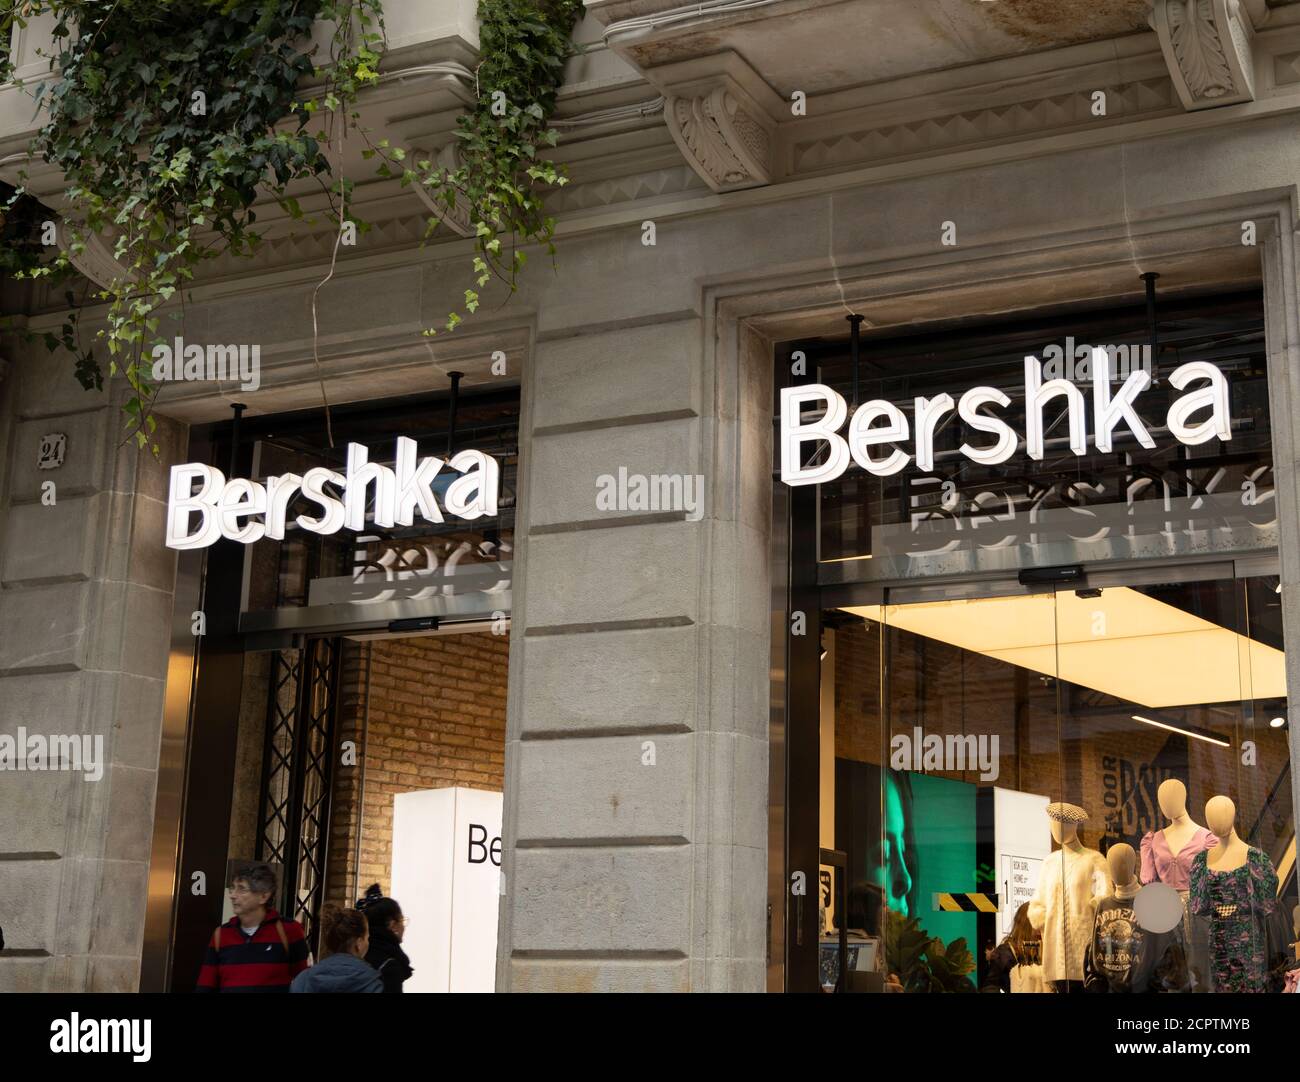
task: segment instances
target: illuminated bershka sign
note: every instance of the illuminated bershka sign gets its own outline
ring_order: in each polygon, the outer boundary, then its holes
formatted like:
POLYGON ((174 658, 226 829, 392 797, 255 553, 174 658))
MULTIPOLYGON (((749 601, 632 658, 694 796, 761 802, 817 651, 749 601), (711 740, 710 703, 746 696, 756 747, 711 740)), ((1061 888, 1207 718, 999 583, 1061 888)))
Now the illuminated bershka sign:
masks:
MULTIPOLYGON (((949 393, 914 398, 911 423, 900 407, 887 400, 869 400, 854 412, 845 437, 838 434, 848 415, 848 405, 838 392, 820 383, 781 389, 780 401, 781 478, 789 486, 812 485, 834 481, 848 468, 850 459, 872 475, 889 476, 900 472, 915 458, 916 468, 925 472, 934 468, 934 436, 937 426, 954 409, 967 428, 986 437, 978 446, 966 441, 958 450, 970 460, 988 467, 1009 461, 1021 445, 1021 436, 992 410, 1012 405, 1009 396, 997 388, 981 386, 968 389, 956 403, 949 393), (804 443, 824 441, 829 451, 805 465, 804 443), (801 411, 809 405, 822 407, 825 415, 804 424, 801 411), (915 440, 912 454, 897 445, 915 440), (872 448, 885 447, 874 458, 872 448)), ((1231 439, 1228 381, 1220 370, 1206 361, 1184 363, 1168 376, 1170 385, 1184 393, 1171 404, 1165 421, 1170 435, 1185 445, 1231 439)), ((1091 353, 1093 441, 1098 452, 1111 452, 1113 432, 1123 424, 1147 450, 1157 444, 1134 408, 1135 400, 1151 385, 1151 375, 1143 369, 1134 370, 1112 394, 1111 359, 1100 347, 1091 353)), ((1089 440, 1084 392, 1073 382, 1059 377, 1044 381, 1039 360, 1031 355, 1024 360, 1025 453, 1034 461, 1044 458, 1044 409, 1055 399, 1062 399, 1068 415, 1068 444, 1074 456, 1087 456, 1089 440)))
POLYGON ((217 468, 201 464, 176 465, 171 470, 166 533, 166 546, 181 550, 203 548, 223 537, 248 544, 265 538, 284 539, 289 506, 298 495, 315 506, 314 514, 298 514, 294 521, 301 529, 325 535, 344 529, 358 532, 366 528, 367 493, 373 487, 373 525, 382 527, 411 526, 416 512, 431 524, 445 521, 433 484, 444 464, 458 474, 446 487, 443 502, 448 515, 468 520, 497 514, 500 472, 497 460, 477 450, 462 450, 446 462, 436 457, 418 458, 416 441, 398 437, 393 469, 369 461, 369 449, 355 442, 348 445, 346 475, 324 467, 311 468, 302 475, 290 473, 267 477, 265 484, 245 479, 227 479, 217 468))

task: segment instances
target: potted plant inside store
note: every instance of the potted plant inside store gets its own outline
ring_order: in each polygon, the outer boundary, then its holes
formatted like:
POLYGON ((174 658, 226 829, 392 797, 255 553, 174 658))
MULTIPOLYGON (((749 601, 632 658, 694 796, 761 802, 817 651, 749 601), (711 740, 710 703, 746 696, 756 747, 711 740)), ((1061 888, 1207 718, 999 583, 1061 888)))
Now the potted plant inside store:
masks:
POLYGON ((904 916, 892 910, 886 910, 885 955, 888 971, 898 976, 905 992, 933 993, 938 992, 974 992, 975 987, 968 977, 975 969, 975 960, 963 937, 954 940, 946 946, 941 939, 929 935, 920 925, 919 918, 904 916))

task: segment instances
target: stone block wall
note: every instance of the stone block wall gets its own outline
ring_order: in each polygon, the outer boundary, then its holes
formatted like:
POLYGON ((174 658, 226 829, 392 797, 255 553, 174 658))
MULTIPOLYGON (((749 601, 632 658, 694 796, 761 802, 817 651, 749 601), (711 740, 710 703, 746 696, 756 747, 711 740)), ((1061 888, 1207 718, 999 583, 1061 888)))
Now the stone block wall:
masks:
POLYGON ((175 555, 163 545, 167 470, 186 449, 186 427, 160 417, 158 457, 122 442, 119 387, 85 392, 73 380, 71 359, 7 338, 0 349, 11 364, 0 388, 0 734, 85 737, 102 749, 102 777, 93 781, 70 769, 0 772, 0 917, 7 948, 0 956, 0 991, 130 991, 137 987, 143 937, 164 693, 171 630, 175 555), (57 469, 37 467, 42 437, 66 435, 66 458, 57 469))

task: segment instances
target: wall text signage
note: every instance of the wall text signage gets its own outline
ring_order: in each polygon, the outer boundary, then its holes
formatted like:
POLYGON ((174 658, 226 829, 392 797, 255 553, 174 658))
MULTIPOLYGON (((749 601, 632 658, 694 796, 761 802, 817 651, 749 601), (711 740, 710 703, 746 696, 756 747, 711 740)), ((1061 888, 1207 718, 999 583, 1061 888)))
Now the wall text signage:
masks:
POLYGON ((221 537, 249 544, 263 538, 284 539, 289 506, 298 495, 316 506, 315 514, 299 514, 294 521, 301 529, 324 535, 366 529, 367 491, 373 488, 373 525, 382 527, 411 526, 416 512, 429 523, 445 521, 432 485, 444 464, 459 474, 446 489, 444 503, 447 514, 468 520, 497 514, 500 473, 497 461, 479 450, 462 450, 445 463, 438 457, 417 458, 417 442, 406 437, 397 438, 394 469, 370 461, 366 446, 349 443, 345 475, 324 467, 311 468, 302 475, 290 473, 267 477, 265 484, 245 479, 226 479, 220 470, 204 464, 177 465, 171 469, 166 538, 166 546, 181 550, 208 547, 221 537))
MULTIPOLYGON (((813 485, 834 481, 848 468, 850 459, 872 475, 889 476, 900 472, 915 458, 917 468, 926 472, 934 468, 934 434, 938 425, 954 409, 967 428, 994 438, 979 445, 963 443, 959 452, 976 463, 992 467, 1010 460, 1021 444, 1021 436, 992 410, 1010 406, 1012 400, 1000 389, 982 385, 966 391, 956 403, 950 394, 914 398, 912 422, 897 405, 886 400, 867 401, 854 412, 845 437, 838 434, 849 413, 845 399, 828 385, 811 384, 781 389, 781 478, 788 486, 813 485), (803 445, 822 440, 829 448, 823 460, 804 466, 803 445), (818 420, 803 423, 802 408, 818 403, 826 412, 818 420), (871 449, 885 445, 889 451, 875 458, 871 449), (914 440, 912 454, 896 445, 914 440)), ((1206 361, 1183 363, 1168 376, 1171 386, 1184 393, 1170 405, 1166 423, 1171 436, 1192 447, 1215 439, 1231 439, 1228 381, 1220 370, 1206 361)), ((1150 372, 1140 368, 1133 370, 1112 395, 1111 358, 1104 349, 1092 350, 1093 441, 1098 452, 1111 452, 1113 432, 1123 424, 1147 450, 1157 445, 1133 407, 1136 400, 1152 383, 1150 372)), ((1037 357, 1025 357, 1025 452, 1031 460, 1044 459, 1044 410, 1053 399, 1063 400, 1068 416, 1068 444, 1074 456, 1088 455, 1087 412, 1083 390, 1064 377, 1045 380, 1037 357)))

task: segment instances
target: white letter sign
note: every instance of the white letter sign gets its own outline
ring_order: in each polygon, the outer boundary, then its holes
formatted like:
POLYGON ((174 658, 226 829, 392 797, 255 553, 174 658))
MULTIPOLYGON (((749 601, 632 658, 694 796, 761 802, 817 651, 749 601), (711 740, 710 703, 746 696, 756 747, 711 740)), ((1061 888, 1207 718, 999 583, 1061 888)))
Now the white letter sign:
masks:
MULTIPOLYGON (((412 525, 416 509, 427 522, 444 522, 432 484, 445 463, 435 456, 418 459, 416 442, 399 436, 395 454, 395 470, 369 460, 368 447, 349 443, 346 475, 324 467, 314 467, 301 476, 291 473, 267 477, 264 484, 245 479, 228 480, 215 467, 193 463, 171 467, 166 533, 166 546, 181 550, 207 547, 222 537, 249 544, 263 537, 283 540, 290 506, 298 496, 315 506, 294 520, 299 528, 326 536, 345 528, 358 531, 366 528, 367 489, 374 486, 372 520, 376 526, 412 525)), ((495 459, 479 450, 463 450, 450 459, 449 468, 459 474, 449 485, 444 498, 448 514, 469 520, 497 516, 501 469, 495 459)))
MULTIPOLYGON (((872 458, 871 447, 900 444, 914 437, 916 468, 928 473, 934 469, 934 438, 955 403, 949 392, 914 398, 912 422, 895 403, 879 398, 859 405, 850 420, 846 400, 829 385, 805 384, 780 390, 780 467, 782 480, 789 486, 815 485, 834 481, 854 462, 874 476, 889 476, 904 470, 913 456, 897 445, 882 459, 872 458), (823 405, 824 417, 810 422, 803 421, 804 405, 823 405), (812 463, 803 465, 807 443, 824 444, 812 463), (847 439, 838 433, 847 418, 847 439)), ((1081 363, 1072 362, 1074 379, 1089 378, 1092 384, 1093 444, 1098 452, 1111 453, 1114 430, 1124 424, 1142 447, 1152 450, 1157 444, 1135 409, 1135 401, 1153 383, 1149 367, 1133 366, 1127 353, 1120 374, 1126 376, 1117 393, 1111 395, 1112 357, 1106 350, 1094 347, 1081 363)), ((1179 392, 1195 381, 1206 380, 1209 384, 1186 392, 1169 406, 1166 422, 1171 436, 1191 447, 1216 438, 1225 441, 1232 439, 1229 384, 1222 371, 1207 361, 1183 363, 1167 378, 1179 392), (1206 409, 1210 414, 1193 424, 1192 415, 1206 409)), ((1044 410, 1052 400, 1064 399, 1069 450, 1080 458, 1090 453, 1086 398, 1073 381, 1057 373, 1067 366, 1052 361, 1043 367, 1035 356, 1024 357, 1025 454, 1040 462, 1046 454, 1044 410)), ((959 454, 986 467, 1008 462, 1020 444, 1020 437, 1003 419, 981 411, 982 406, 1010 407, 1012 398, 995 387, 981 386, 968 389, 956 403, 957 415, 969 429, 998 437, 990 447, 961 443, 959 454)))

